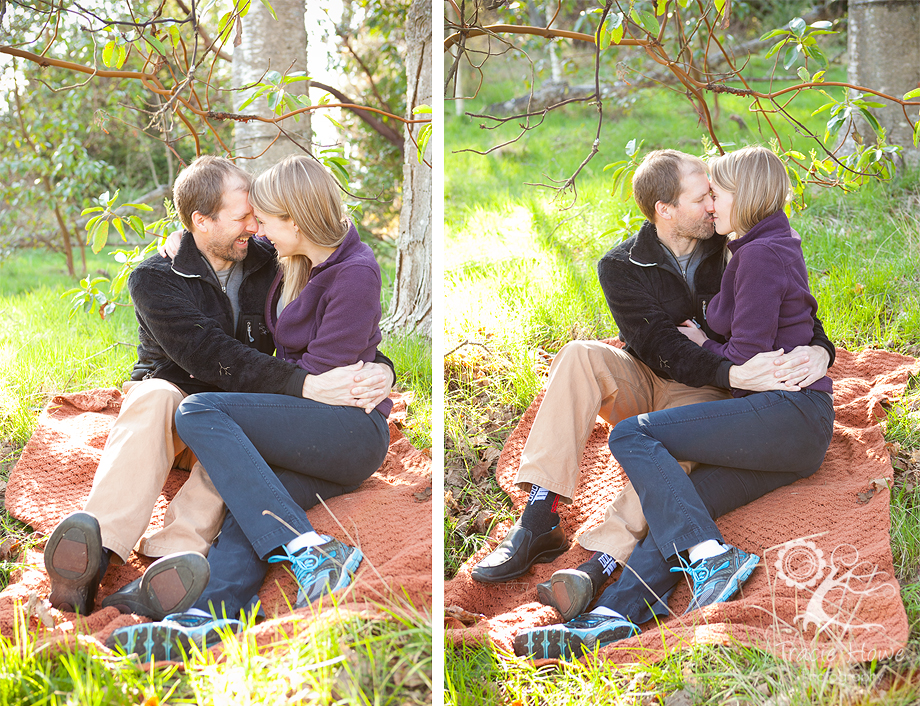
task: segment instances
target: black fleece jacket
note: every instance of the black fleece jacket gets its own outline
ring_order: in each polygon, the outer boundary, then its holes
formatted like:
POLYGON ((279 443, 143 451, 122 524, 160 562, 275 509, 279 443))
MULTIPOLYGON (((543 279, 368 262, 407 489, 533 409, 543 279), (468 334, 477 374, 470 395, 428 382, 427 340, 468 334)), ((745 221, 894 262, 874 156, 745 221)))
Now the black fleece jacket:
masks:
MULTIPOLYGON (((725 236, 717 235, 700 242, 701 256, 693 281, 693 293, 658 237, 656 227, 647 220, 636 235, 610 250, 598 263, 599 281, 627 351, 650 367, 658 376, 694 387, 709 385, 730 389, 729 378, 730 361, 695 344, 677 330, 677 325, 688 319, 695 319, 711 339, 721 342, 726 340, 711 330, 706 323, 705 313, 708 303, 719 290, 724 266, 725 236)), ((835 356, 834 345, 827 339, 819 319, 815 317, 814 336, 810 344, 821 346, 829 352, 831 365, 835 356)))
MULTIPOLYGON (((192 235, 186 231, 174 261, 155 254, 139 265, 129 278, 128 285, 139 326, 138 358, 131 375, 132 380, 155 378, 167 380, 189 394, 210 391, 224 391, 284 394, 300 397, 307 371, 274 355, 275 345, 264 319, 265 302, 279 266, 271 245, 256 239, 250 239, 239 294, 239 318, 235 332, 230 301, 222 289, 211 266, 197 248, 192 235)), ((376 361, 393 368, 392 361, 378 352, 376 361)))

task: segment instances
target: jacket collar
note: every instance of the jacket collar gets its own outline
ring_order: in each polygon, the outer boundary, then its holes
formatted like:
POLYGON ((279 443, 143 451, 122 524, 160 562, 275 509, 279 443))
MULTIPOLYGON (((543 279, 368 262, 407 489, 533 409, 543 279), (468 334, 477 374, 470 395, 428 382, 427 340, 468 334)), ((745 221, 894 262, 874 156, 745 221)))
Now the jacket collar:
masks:
POLYGON ((350 257, 360 246, 361 242, 356 229, 353 223, 349 223, 349 228, 344 239, 331 255, 328 259, 313 268, 313 274, 319 273, 325 269, 350 257))
MULTIPOLYGON (((656 226, 646 219, 641 228, 629 252, 629 260, 635 264, 646 267, 665 265, 669 260, 665 247, 658 238, 656 226)), ((701 255, 704 259, 716 251, 721 251, 725 244, 726 236, 716 234, 711 238, 701 241, 701 255)))
POLYGON ((742 246, 755 240, 767 237, 792 237, 791 228, 788 218, 782 210, 781 210, 759 221, 750 231, 740 238, 729 243, 729 249, 733 253, 742 246))
MULTIPOLYGON (((214 272, 209 263, 197 247, 193 236, 190 231, 184 231, 178 252, 172 262, 171 269, 178 275, 189 278, 200 277, 208 278, 214 272)), ((253 237, 250 241, 247 255, 243 262, 243 274, 245 275, 263 265, 274 256, 271 248, 257 239, 253 237)))

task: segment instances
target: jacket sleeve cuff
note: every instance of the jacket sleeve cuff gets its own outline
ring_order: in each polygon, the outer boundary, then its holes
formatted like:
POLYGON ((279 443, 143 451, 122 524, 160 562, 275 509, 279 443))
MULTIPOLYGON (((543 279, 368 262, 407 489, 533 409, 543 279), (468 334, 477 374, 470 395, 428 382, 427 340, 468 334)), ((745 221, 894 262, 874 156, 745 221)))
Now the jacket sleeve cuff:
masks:
POLYGON ((392 384, 395 385, 397 376, 395 370, 395 366, 392 360, 378 350, 377 349, 374 362, 385 365, 391 369, 393 373, 393 380, 392 384))
POLYGON ((284 394, 291 396, 302 398, 303 396, 303 388, 304 382, 308 374, 306 370, 298 367, 289 378, 284 390, 284 394))
POLYGON ((713 385, 725 389, 731 389, 729 377, 730 369, 734 364, 728 360, 723 360, 716 369, 713 385))

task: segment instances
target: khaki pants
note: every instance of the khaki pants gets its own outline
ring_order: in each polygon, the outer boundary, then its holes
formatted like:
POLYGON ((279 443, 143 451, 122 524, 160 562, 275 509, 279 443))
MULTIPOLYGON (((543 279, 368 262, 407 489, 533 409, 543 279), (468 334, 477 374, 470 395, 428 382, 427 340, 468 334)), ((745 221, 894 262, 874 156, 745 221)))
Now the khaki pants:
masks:
POLYGON ((161 379, 126 382, 121 410, 110 432, 84 509, 94 515, 100 523, 103 545, 126 561, 133 547, 146 556, 156 557, 180 551, 196 551, 206 554, 223 521, 224 504, 203 468, 175 432, 174 413, 186 395, 181 389, 161 379), (172 467, 191 469, 190 477, 172 500, 166 512, 163 528, 138 543, 149 525, 154 506, 172 467))
MULTIPOLYGON (((524 448, 515 483, 526 490, 534 483, 560 495, 564 502, 570 503, 575 494, 579 478, 579 467, 587 440, 599 416, 613 425, 622 419, 643 413, 703 402, 730 398, 729 391, 714 387, 695 388, 660 378, 646 365, 622 350, 598 341, 576 341, 566 344, 556 357, 551 368, 547 389, 524 448)), ((579 542, 584 548, 609 554, 622 564, 628 559, 636 543, 646 535, 647 527, 638 496, 632 486, 628 486, 616 495, 607 510, 604 523, 579 536, 579 542)), ((689 473, 693 465, 683 462, 684 469, 689 473)))

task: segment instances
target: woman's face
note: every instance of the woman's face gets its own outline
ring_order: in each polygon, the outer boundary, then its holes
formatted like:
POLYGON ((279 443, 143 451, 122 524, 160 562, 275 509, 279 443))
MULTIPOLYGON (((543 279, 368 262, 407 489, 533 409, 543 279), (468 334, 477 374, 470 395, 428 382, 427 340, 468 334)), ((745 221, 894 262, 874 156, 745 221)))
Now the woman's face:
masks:
POLYGON ((731 214, 733 202, 733 194, 722 189, 713 181, 711 187, 714 205, 714 224, 716 232, 722 235, 726 235, 736 230, 731 220, 731 214))
POLYGON ((291 219, 285 220, 279 217, 270 215, 253 208, 259 227, 257 235, 268 238, 273 244, 279 256, 289 256, 302 253, 304 239, 299 235, 297 227, 291 219))

